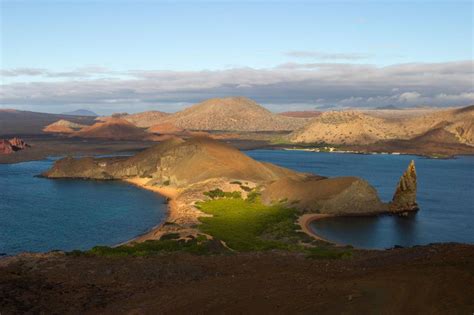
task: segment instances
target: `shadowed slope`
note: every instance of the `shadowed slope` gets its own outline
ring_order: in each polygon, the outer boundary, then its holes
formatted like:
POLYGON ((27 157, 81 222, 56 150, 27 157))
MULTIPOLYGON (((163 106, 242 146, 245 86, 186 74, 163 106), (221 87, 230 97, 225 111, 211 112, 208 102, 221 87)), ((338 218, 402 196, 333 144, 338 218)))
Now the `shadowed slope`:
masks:
POLYGON ((91 126, 86 127, 77 132, 73 133, 72 136, 83 138, 98 138, 102 139, 125 140, 152 140, 152 136, 145 132, 144 130, 137 127, 123 118, 111 118, 102 122, 98 122, 91 126))

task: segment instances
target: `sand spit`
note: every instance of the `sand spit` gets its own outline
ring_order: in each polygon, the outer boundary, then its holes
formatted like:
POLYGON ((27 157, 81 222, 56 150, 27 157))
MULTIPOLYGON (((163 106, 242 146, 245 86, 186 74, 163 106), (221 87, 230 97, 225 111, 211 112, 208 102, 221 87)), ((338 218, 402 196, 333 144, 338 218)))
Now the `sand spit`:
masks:
POLYGON ((133 239, 125 243, 142 242, 149 240, 159 240, 163 234, 179 232, 181 234, 191 235, 195 236, 198 232, 198 230, 191 227, 199 222, 198 218, 200 215, 198 209, 177 199, 182 191, 181 189, 165 186, 157 186, 148 184, 150 180, 146 178, 133 178, 123 180, 126 182, 157 193, 167 198, 168 200, 168 211, 166 220, 158 225, 148 232, 133 239))
POLYGON ((314 221, 315 221, 332 217, 336 217, 336 215, 326 214, 304 214, 298 218, 298 223, 301 227, 301 230, 305 233, 314 238, 318 240, 323 241, 334 244, 335 245, 340 245, 322 237, 316 233, 311 229, 310 224, 314 221))

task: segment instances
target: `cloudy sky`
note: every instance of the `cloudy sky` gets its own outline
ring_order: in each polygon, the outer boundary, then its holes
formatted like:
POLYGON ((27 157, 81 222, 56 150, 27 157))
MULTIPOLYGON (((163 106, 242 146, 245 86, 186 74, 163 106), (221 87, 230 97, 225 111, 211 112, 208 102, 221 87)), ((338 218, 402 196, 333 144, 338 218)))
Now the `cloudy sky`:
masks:
POLYGON ((441 1, 294 1, 124 1, 118 0, 82 1, 1 0, 0 107, 49 112, 61 112, 82 108, 90 109, 100 114, 116 112, 134 112, 151 109, 174 111, 207 98, 240 95, 250 97, 274 111, 326 108, 395 106, 456 106, 474 104, 473 21, 473 2, 441 1))

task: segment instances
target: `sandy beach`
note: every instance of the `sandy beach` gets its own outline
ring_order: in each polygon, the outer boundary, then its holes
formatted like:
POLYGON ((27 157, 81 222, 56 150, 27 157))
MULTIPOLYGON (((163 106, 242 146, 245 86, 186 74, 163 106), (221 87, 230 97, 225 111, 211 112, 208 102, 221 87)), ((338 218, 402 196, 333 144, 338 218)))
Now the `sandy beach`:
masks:
POLYGON ((145 178, 131 178, 129 179, 124 179, 125 182, 135 185, 141 188, 155 192, 167 198, 168 198, 168 211, 166 219, 148 232, 142 235, 140 235, 124 243, 125 244, 129 244, 135 242, 143 242, 149 240, 158 240, 163 234, 172 233, 179 233, 181 238, 185 238, 189 235, 195 236, 198 234, 198 230, 192 227, 199 223, 198 218, 203 214, 185 199, 187 198, 179 198, 183 190, 174 187, 166 186, 162 186, 148 185, 149 179, 145 178))
POLYGON ((314 238, 318 240, 324 241, 336 245, 340 245, 324 238, 317 234, 311 229, 310 224, 312 222, 318 220, 325 219, 331 217, 335 217, 335 215, 329 214, 305 214, 301 216, 300 216, 298 220, 298 223, 301 227, 302 231, 314 238))

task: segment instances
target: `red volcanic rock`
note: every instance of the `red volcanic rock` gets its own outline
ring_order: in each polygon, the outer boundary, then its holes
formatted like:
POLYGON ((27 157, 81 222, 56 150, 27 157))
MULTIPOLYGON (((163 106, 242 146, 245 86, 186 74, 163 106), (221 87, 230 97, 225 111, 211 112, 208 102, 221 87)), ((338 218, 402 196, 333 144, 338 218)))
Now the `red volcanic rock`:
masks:
POLYGON ((0 154, 10 154, 16 151, 20 151, 30 146, 24 141, 21 138, 15 137, 9 140, 4 139, 0 139, 0 154))
POLYGON ((0 154, 10 154, 14 152, 11 144, 8 140, 2 139, 0 141, 0 154))
POLYGON ((24 149, 30 146, 25 142, 25 141, 20 138, 16 137, 13 138, 8 141, 12 144, 11 145, 15 148, 15 151, 24 149))

